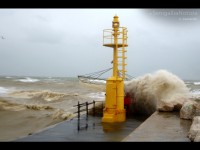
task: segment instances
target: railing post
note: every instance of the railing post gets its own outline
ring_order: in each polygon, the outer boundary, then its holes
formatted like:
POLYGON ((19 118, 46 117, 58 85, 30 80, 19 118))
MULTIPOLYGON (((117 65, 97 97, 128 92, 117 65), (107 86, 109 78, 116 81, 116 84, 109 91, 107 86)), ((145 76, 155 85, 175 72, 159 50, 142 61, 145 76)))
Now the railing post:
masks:
POLYGON ((86 116, 88 119, 88 102, 86 102, 86 116))
POLYGON ((80 117, 80 109, 79 100, 78 103, 78 120, 80 117))
POLYGON ((77 127, 79 132, 80 128, 80 109, 79 100, 78 102, 78 126, 77 127))
POLYGON ((86 102, 86 127, 85 127, 87 131, 88 125, 88 102, 86 102))
POLYGON ((93 116, 95 116, 95 101, 93 99, 93 116))

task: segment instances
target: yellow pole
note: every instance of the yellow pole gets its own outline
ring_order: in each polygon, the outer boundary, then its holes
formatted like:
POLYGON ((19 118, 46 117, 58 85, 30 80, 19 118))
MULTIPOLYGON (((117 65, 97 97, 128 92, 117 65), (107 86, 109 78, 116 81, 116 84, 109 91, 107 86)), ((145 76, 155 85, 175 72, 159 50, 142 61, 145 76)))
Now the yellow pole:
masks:
POLYGON ((120 35, 119 30, 119 25, 118 16, 114 16, 113 23, 113 29, 112 36, 114 36, 114 43, 104 44, 104 46, 112 47, 113 49, 113 75, 106 80, 106 94, 105 107, 103 111, 103 115, 102 122, 124 122, 126 118, 126 112, 124 108, 124 83, 123 78, 119 77, 118 74, 118 47, 121 46, 122 48, 122 44, 118 43, 118 35, 120 35))
POLYGON ((118 57, 117 48, 118 40, 117 35, 118 37, 118 31, 119 25, 118 16, 114 16, 113 25, 113 29, 114 33, 113 34, 114 38, 114 42, 113 57, 113 61, 114 59, 113 63, 114 61, 113 66, 113 76, 117 78, 118 74, 117 71, 118 73, 118 64, 117 55, 118 57))

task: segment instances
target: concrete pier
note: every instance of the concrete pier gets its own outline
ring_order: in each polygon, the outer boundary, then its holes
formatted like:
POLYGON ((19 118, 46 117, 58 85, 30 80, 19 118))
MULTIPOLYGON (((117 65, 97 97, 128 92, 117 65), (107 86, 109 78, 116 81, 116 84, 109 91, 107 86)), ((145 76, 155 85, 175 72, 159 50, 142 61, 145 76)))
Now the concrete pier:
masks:
POLYGON ((124 139, 121 141, 126 142, 144 142, 142 141, 151 142, 157 141, 162 142, 190 142, 190 141, 187 137, 188 132, 190 128, 192 121, 190 120, 184 120, 179 118, 179 112, 155 112, 155 113, 150 116, 150 117, 124 139))
POLYGON ((76 118, 69 120, 63 122, 37 133, 30 135, 26 137, 15 140, 15 141, 22 142, 26 141, 33 142, 37 141, 41 142, 48 141, 66 141, 64 142, 71 141, 112 141, 121 142, 119 141, 126 142, 157 142, 155 141, 162 142, 191 142, 187 137, 188 132, 190 128, 192 121, 190 120, 184 120, 179 118, 179 112, 156 112, 149 117, 150 118, 140 117, 136 116, 132 118, 127 118, 126 122, 120 123, 102 123, 101 121, 102 117, 94 117, 90 116, 87 120, 83 114, 79 120, 76 118))
POLYGON ((145 117, 133 118, 127 118, 126 122, 120 123, 101 123, 102 117, 95 117, 91 116, 90 115, 88 119, 86 119, 85 115, 81 115, 80 121, 78 118, 73 118, 72 120, 68 120, 58 124, 54 126, 52 126, 40 132, 15 140, 15 142, 51 142, 49 141, 56 142, 68 142, 73 141, 71 142, 82 141, 86 141, 90 142, 91 141, 104 142, 121 141, 127 136, 136 128, 146 119, 145 117))

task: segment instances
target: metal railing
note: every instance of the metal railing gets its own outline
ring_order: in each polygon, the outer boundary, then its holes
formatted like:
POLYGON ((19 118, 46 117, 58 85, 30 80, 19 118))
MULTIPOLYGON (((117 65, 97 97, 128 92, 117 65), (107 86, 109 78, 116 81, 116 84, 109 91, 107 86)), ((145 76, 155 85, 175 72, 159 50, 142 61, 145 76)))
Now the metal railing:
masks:
MULTIPOLYGON (((104 29, 103 32, 103 45, 108 45, 106 44, 114 45, 114 35, 113 37, 114 32, 113 29, 104 29)), ((122 44, 127 45, 127 37, 128 39, 127 32, 128 32, 126 28, 124 27, 119 27, 118 36, 118 44, 122 44)))
POLYGON ((90 102, 79 103, 79 102, 78 100, 78 104, 73 106, 73 107, 77 107, 78 110, 75 112, 73 113, 78 113, 77 118, 78 116, 78 122, 77 127, 78 131, 84 128, 85 129, 89 128, 88 127, 88 123, 87 123, 89 112, 89 110, 91 110, 92 108, 93 112, 93 116, 97 115, 96 114, 95 103, 98 102, 102 102, 102 113, 103 111, 103 102, 105 101, 96 101, 92 100, 94 101, 90 102), (80 126, 80 120, 81 112, 85 112, 86 114, 86 125, 83 127, 80 126), (89 108, 88 106, 90 105, 93 104, 93 107, 89 109, 89 108), (82 108, 84 109, 81 109, 82 108))

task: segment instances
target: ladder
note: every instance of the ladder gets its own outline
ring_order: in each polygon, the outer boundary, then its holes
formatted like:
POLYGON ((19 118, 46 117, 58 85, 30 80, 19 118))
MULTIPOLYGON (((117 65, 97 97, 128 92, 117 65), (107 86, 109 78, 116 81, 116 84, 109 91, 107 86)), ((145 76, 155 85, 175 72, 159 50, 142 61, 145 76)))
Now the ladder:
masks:
POLYGON ((126 64, 125 60, 127 59, 126 55, 125 55, 127 51, 126 47, 128 46, 127 43, 127 29, 123 27, 122 28, 121 32, 118 32, 120 33, 118 34, 122 36, 119 36, 118 40, 122 42, 122 46, 120 47, 118 47, 118 57, 117 55, 118 61, 118 71, 120 75, 120 77, 122 77, 125 81, 127 78, 126 74, 127 70, 125 68, 127 64, 126 64))

